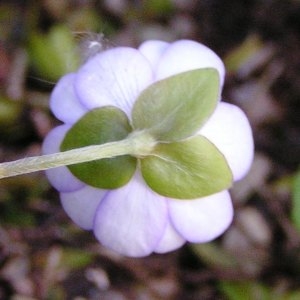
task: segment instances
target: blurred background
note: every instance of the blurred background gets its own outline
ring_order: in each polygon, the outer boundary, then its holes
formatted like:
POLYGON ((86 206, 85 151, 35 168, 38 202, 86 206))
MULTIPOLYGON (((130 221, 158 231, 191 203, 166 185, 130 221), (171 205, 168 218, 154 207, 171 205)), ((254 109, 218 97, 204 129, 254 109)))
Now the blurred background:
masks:
POLYGON ((0 0, 0 161, 7 161, 40 154, 41 143, 48 131, 59 123, 50 113, 48 105, 49 95, 60 76, 75 69, 79 65, 87 43, 92 40, 100 41, 105 46, 138 46, 143 40, 156 39, 171 41, 179 39, 193 39, 207 45, 222 57, 228 70, 223 94, 224 100, 240 106, 246 113, 252 125, 256 147, 255 158, 252 169, 246 178, 235 185, 231 192, 235 208, 234 222, 228 231, 214 242, 200 245, 187 245, 172 253, 137 259, 123 258, 100 246, 90 232, 83 231, 74 225, 61 208, 57 192, 50 186, 42 172, 0 181, 0 299, 26 300, 45 299, 107 299, 117 300, 138 299, 142 300, 163 299, 226 299, 233 300, 270 299, 300 300, 300 60, 300 0, 197 0, 151 0, 147 1, 111 0, 96 1, 88 0, 0 0))

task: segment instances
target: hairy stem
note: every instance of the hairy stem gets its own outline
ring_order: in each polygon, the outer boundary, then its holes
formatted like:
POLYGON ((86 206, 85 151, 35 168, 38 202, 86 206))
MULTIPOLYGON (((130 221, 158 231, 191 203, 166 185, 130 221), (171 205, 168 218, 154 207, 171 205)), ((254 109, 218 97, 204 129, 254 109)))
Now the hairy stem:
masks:
POLYGON ((119 141, 111 142, 99 145, 93 145, 57 153, 25 158, 10 162, 5 162, 0 164, 0 179, 33 172, 45 170, 58 167, 97 160, 105 158, 109 158, 124 155, 143 156, 151 153, 156 143, 154 139, 145 132, 134 132, 125 139, 119 141))

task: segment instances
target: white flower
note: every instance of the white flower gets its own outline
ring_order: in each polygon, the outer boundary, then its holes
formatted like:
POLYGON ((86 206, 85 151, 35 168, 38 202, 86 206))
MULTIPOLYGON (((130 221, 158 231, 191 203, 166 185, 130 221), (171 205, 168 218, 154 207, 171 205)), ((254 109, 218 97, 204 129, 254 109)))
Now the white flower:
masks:
MULTIPOLYGON (((230 196, 227 190, 202 198, 191 200, 178 200, 164 197, 151 190, 145 183, 138 169, 128 184, 120 188, 112 190, 102 190, 87 185, 74 177, 66 166, 46 171, 51 184, 59 191, 62 204, 65 210, 75 223, 84 229, 93 230, 96 237, 103 245, 124 255, 136 257, 145 256, 153 252, 164 253, 178 248, 186 242, 201 243, 213 240, 225 231, 232 221, 233 209, 230 196)), ((60 151, 60 145, 66 134, 73 124, 88 111, 98 107, 113 105, 124 111, 130 120, 133 105, 142 91, 154 82, 185 71, 210 67, 218 70, 222 89, 225 73, 223 63, 215 53, 204 45, 188 40, 182 40, 172 43, 157 41, 146 41, 137 49, 122 47, 113 48, 100 53, 90 59, 75 73, 66 75, 59 81, 52 94, 50 103, 53 114, 65 124, 53 129, 44 141, 43 152, 47 154, 60 151)), ((253 156, 253 140, 250 126, 244 113, 236 106, 220 101, 215 111, 199 132, 213 143, 225 157, 232 172, 234 181, 241 179, 247 172, 251 164, 253 156)))

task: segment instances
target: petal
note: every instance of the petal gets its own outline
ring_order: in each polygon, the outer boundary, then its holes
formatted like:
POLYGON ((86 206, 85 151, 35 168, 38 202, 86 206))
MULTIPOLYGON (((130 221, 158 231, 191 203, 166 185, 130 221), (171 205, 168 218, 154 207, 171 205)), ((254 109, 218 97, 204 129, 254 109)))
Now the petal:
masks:
POLYGON ((169 45, 169 43, 163 41, 153 40, 149 40, 144 42, 143 42, 138 49, 148 60, 150 62, 153 69, 156 69, 157 64, 162 54, 169 45))
POLYGON ((110 191, 100 204, 95 219, 94 228, 94 232, 99 241, 105 246, 124 255, 135 257, 140 257, 148 255, 153 251, 161 238, 167 223, 167 207, 165 198, 156 194, 146 186, 141 177, 140 174, 136 174, 130 182, 125 186, 119 189, 110 191))
POLYGON ((75 84, 77 93, 82 103, 90 109, 103 106, 110 105, 116 106, 123 110, 129 116, 134 102, 141 91, 147 87, 153 80, 153 76, 151 67, 148 61, 138 50, 131 48, 120 47, 105 51, 93 57, 78 71, 75 84))
MULTIPOLYGON (((71 173, 67 167, 63 166, 64 167, 60 167, 51 169, 45 171, 48 179, 53 186, 53 187, 62 192, 69 192, 77 190, 83 187, 85 184, 79 180, 71 173)), ((63 125, 56 127, 51 131, 49 133, 45 139, 42 146, 42 154, 50 154, 60 152, 60 145, 66 133, 70 129, 70 125, 63 125)))
POLYGON ((174 228, 168 219, 168 222, 166 228, 162 237, 158 244, 154 250, 157 253, 164 253, 172 251, 177 249, 181 247, 186 241, 174 228))
POLYGON ((96 212, 98 206, 101 201, 107 192, 107 190, 103 190, 94 188, 89 186, 86 186, 75 192, 63 193, 60 194, 61 202, 64 209, 71 219, 79 226, 84 229, 89 230, 93 228, 94 219, 96 212))
POLYGON ((164 51, 158 63, 156 71, 156 79, 161 79, 183 72, 201 68, 206 68, 208 67, 215 68, 219 71, 221 87, 222 87, 224 82, 225 70, 224 65, 221 59, 209 48, 201 44, 194 41, 188 40, 181 40, 173 43, 164 51))
POLYGON ((202 243, 210 241, 216 238, 226 230, 232 221, 233 215, 233 209, 230 196, 227 190, 222 192, 198 199, 192 200, 180 200, 170 199, 169 204, 170 218, 175 228, 187 241, 197 243, 202 243))
POLYGON ((50 100, 50 106, 51 110, 56 117, 57 118, 62 121, 69 124, 73 124, 82 116, 87 112, 87 109, 79 102, 78 98, 75 93, 74 88, 74 83, 75 75, 74 73, 70 73, 61 78, 55 87, 51 95, 50 100))
POLYGON ((234 180, 240 180, 248 171, 252 163, 254 152, 254 145, 251 128, 247 118, 243 112, 237 106, 223 102, 221 102, 217 107, 215 111, 211 117, 198 133, 205 136, 223 153, 233 173, 234 180))

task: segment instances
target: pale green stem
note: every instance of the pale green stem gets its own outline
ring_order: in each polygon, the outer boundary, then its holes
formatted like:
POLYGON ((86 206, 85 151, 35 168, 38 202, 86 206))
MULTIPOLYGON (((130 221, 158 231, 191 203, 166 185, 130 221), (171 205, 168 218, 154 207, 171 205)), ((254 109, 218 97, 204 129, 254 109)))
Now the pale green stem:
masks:
POLYGON ((119 141, 111 142, 99 145, 93 145, 57 153, 33 157, 26 158, 10 162, 0 163, 0 179, 33 172, 40 171, 63 166, 86 162, 97 160, 105 158, 109 158, 124 155, 130 155, 138 157, 146 155, 150 153, 156 145, 156 141, 150 135, 145 132, 134 132, 125 139, 119 141))

